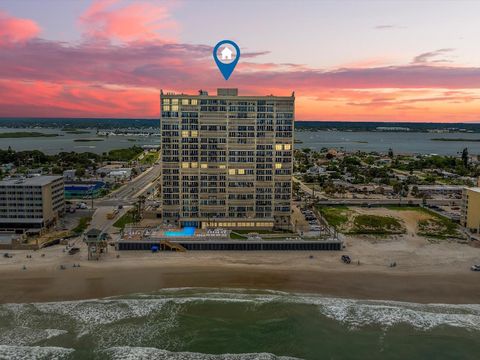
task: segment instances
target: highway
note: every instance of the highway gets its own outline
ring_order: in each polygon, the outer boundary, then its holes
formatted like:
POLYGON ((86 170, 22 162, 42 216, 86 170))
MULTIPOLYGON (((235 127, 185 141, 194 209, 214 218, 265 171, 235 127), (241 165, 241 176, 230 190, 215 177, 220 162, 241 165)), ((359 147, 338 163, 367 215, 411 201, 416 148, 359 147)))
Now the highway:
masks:
POLYGON ((147 194, 154 186, 156 179, 160 176, 161 170, 161 165, 156 164, 123 186, 101 199, 96 200, 95 203, 96 207, 105 206, 132 205, 137 200, 139 196, 147 194))
POLYGON ((161 170, 161 166, 156 164, 129 182, 113 192, 102 198, 94 201, 94 206, 95 210, 89 228, 96 228, 101 230, 104 232, 108 232, 116 221, 130 209, 139 196, 146 194, 153 188, 157 179, 160 175, 161 170), (115 210, 121 204, 123 209, 119 209, 117 215, 111 219, 107 219, 107 215, 115 210))

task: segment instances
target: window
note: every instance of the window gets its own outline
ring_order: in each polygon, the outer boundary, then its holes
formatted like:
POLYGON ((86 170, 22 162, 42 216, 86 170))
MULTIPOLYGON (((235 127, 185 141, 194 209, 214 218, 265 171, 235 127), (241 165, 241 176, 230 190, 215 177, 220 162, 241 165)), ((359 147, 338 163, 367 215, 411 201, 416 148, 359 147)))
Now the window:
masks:
POLYGON ((191 105, 197 105, 198 103, 197 99, 191 99, 191 105))
POLYGON ((235 169, 229 169, 229 174, 231 175, 235 175, 236 172, 235 169))
POLYGON ((187 162, 182 162, 182 168, 189 168, 189 163, 187 162))
POLYGON ((187 99, 182 99, 181 101, 182 105, 188 105, 189 104, 189 100, 187 99))
POLYGON ((173 102, 170 102, 174 105, 178 105, 179 103, 179 99, 172 99, 171 101, 173 102))
POLYGON ((282 168, 282 164, 280 163, 276 163, 275 166, 276 169, 281 169, 282 168))
POLYGON ((208 168, 208 164, 204 163, 202 165, 201 163, 201 168, 205 169, 208 168))
POLYGON ((276 144, 275 146, 275 150, 280 151, 278 150, 282 150, 282 146, 283 148, 282 144, 276 144))
POLYGON ((284 146, 284 150, 291 150, 291 144, 285 144, 284 146))
POLYGON ((238 169, 238 174, 240 175, 244 175, 245 174, 245 170, 243 169, 238 169))

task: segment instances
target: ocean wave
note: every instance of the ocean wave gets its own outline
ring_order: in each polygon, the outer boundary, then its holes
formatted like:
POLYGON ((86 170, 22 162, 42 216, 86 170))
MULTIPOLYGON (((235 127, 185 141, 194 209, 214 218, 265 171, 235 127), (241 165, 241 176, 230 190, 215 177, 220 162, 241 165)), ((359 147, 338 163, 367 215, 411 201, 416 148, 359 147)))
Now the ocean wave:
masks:
MULTIPOLYGON (((63 319, 76 325, 77 338, 88 334, 100 326, 116 323, 128 319, 157 317, 165 331, 175 326, 178 313, 182 311, 182 305, 201 303, 242 303, 247 304, 254 309, 258 306, 274 303, 284 304, 315 305, 321 315, 344 324, 350 328, 358 328, 371 325, 387 328, 400 324, 407 324, 417 329, 426 330, 441 326, 448 326, 480 331, 480 305, 476 304, 453 305, 445 304, 421 304, 404 302, 363 300, 332 298, 309 294, 295 294, 278 291, 261 290, 202 288, 180 288, 178 289, 165 289, 151 294, 136 294, 125 297, 113 297, 106 299, 59 302, 27 304, 14 304, 0 305, 0 313, 5 313, 5 308, 14 319, 13 326, 18 327, 33 327, 32 322, 37 318, 47 315, 63 319)), ((8 335, 0 333, 0 343, 8 335)), ((111 336, 120 338, 124 335, 119 332, 111 336)))
POLYGON ((67 330, 57 329, 42 329, 18 326, 0 332, 0 344, 7 345, 27 345, 50 339, 67 333, 67 330))
POLYGON ((113 360, 148 360, 152 359, 159 360, 238 360, 294 360, 299 358, 279 356, 269 353, 256 353, 234 354, 220 354, 216 355, 193 352, 173 352, 161 349, 145 347, 112 347, 101 352, 113 360))
POLYGON ((65 348, 59 347, 51 347, 29 346, 18 346, 0 345, 0 360, 62 360, 68 358, 70 354, 74 352, 74 349, 65 348))
POLYGON ((295 294, 269 290, 200 288, 173 288, 161 290, 155 293, 139 295, 151 300, 158 299, 165 301, 177 301, 181 303, 196 302, 242 302, 260 305, 266 303, 286 303, 310 305, 316 305, 322 315, 345 324, 351 328, 356 328, 369 325, 378 325, 385 329, 401 323, 410 325, 417 329, 428 330, 440 326, 448 326, 464 328, 471 330, 480 330, 480 304, 424 304, 394 301, 360 300, 324 297, 316 294, 295 294))

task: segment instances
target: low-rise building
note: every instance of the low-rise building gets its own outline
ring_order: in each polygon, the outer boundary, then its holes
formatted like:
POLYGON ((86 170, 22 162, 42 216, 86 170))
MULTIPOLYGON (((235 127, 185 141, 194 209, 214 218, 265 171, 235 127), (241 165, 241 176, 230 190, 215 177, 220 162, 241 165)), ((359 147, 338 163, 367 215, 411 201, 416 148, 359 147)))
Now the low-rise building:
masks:
POLYGON ((64 189, 63 177, 59 176, 36 176, 28 178, 11 178, 0 181, 0 231, 7 232, 23 233, 29 230, 40 230, 53 226, 65 210, 64 189))
POLYGON ((76 179, 76 170, 74 169, 68 169, 70 170, 66 170, 63 172, 63 176, 65 180, 66 181, 72 181, 76 179))
POLYGON ((130 179, 132 175, 132 169, 130 168, 121 168, 123 169, 119 169, 111 171, 108 175, 109 178, 116 181, 121 181, 130 179))

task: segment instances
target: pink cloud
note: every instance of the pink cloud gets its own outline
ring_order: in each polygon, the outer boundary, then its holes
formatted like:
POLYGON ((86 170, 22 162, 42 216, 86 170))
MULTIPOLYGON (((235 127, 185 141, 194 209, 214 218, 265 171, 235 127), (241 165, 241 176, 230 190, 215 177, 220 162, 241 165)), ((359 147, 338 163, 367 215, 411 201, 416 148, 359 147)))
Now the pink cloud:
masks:
POLYGON ((125 24, 137 16, 146 16, 143 10, 135 12, 129 6, 154 6, 136 2, 125 6, 118 0, 94 2, 81 18, 89 36, 86 41, 75 44, 28 38, 10 44, 8 51, 0 51, 0 116, 135 117, 158 117, 159 89, 195 94, 198 89, 213 90, 218 87, 238 87, 241 94, 264 95, 268 94, 289 95, 295 90, 297 95, 297 118, 303 120, 325 119, 334 120, 409 120, 438 121, 443 119, 469 121, 479 120, 480 96, 480 68, 427 63, 392 66, 372 63, 357 64, 330 70, 316 69, 301 64, 261 62, 264 51, 242 53, 242 59, 229 81, 225 82, 212 59, 212 46, 165 42, 157 27, 150 28, 148 22, 138 28, 117 29, 116 25, 125 24), (90 41, 102 39, 107 41, 90 41))
POLYGON ((87 36, 94 39, 110 39, 124 42, 137 41, 166 40, 171 41, 172 30, 176 30, 178 26, 176 22, 171 18, 169 11, 166 6, 155 5, 151 3, 138 1, 124 5, 120 0, 97 0, 91 5, 80 18, 80 22, 87 36))
POLYGON ((40 33, 40 29, 38 25, 33 21, 29 19, 16 18, 11 16, 5 12, 0 11, 0 45, 5 44, 21 42, 24 42, 31 39, 35 37, 40 33))
POLYGON ((158 117, 159 108, 158 103, 159 93, 151 89, 135 88, 115 88, 104 86, 95 86, 81 83, 69 84, 58 84, 41 81, 34 81, 28 82, 0 80, 0 93, 9 95, 0 97, 0 117, 11 116, 16 113, 22 116, 33 117, 63 116, 68 117, 74 116, 83 117, 115 117, 124 118, 145 116, 158 117))

